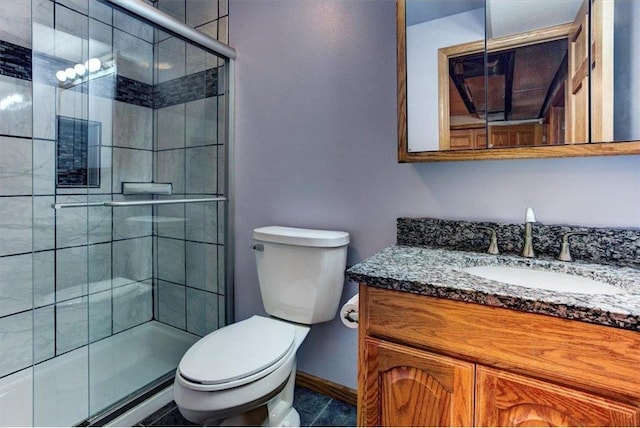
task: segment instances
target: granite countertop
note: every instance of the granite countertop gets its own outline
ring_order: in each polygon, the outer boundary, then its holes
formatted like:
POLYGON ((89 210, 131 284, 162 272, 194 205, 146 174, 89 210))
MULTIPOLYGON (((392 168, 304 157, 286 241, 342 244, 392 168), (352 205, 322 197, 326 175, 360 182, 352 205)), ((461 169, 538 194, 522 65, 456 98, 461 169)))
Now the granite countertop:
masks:
POLYGON ((640 269, 582 262, 562 262, 548 258, 529 259, 513 255, 497 255, 437 248, 396 245, 388 248, 348 269, 346 279, 375 287, 517 310, 633 330, 640 331, 640 269), (583 276, 621 288, 622 293, 609 295, 569 293, 522 287, 482 278, 460 270, 469 267, 486 265, 524 267, 583 276))

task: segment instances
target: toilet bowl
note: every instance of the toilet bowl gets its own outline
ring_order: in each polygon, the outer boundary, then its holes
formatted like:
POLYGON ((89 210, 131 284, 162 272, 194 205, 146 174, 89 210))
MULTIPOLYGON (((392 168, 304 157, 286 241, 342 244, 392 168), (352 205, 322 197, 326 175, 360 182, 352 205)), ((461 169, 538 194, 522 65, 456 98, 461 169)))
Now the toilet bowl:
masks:
POLYGON ((343 285, 349 235, 345 232, 312 230, 272 226, 254 229, 255 250, 261 292, 266 312, 279 318, 271 318, 255 315, 247 319, 219 329, 202 338, 185 353, 177 369, 173 389, 174 399, 182 415, 190 421, 204 425, 228 425, 299 426, 299 415, 293 407, 293 394, 295 383, 296 353, 313 324, 333 319, 337 311, 343 285))
MULTIPOLYGON (((181 361, 177 371, 174 386, 174 399, 180 403, 180 411, 186 419, 202 424, 212 425, 239 413, 245 412, 273 401, 272 407, 287 397, 278 397, 285 387, 294 370, 296 351, 308 333, 310 327, 298 325, 260 316, 254 316, 248 319, 218 330, 203 338, 189 349, 181 361)), ((289 415, 272 415, 272 419, 283 419, 289 415)))

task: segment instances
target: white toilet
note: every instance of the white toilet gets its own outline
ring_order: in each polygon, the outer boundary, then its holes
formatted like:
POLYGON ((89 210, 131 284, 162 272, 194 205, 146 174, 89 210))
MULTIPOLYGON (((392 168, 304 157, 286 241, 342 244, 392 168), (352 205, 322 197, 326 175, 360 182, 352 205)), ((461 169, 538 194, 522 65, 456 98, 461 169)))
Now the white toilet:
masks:
POLYGON ((336 316, 343 287, 349 234, 345 232, 316 230, 271 226, 254 229, 253 236, 259 282, 265 311, 273 318, 257 316, 226 326, 200 339, 184 355, 178 366, 173 389, 174 399, 182 415, 191 422, 206 425, 300 426, 299 413, 292 407, 296 365, 296 352, 310 329, 309 325, 331 320, 336 316))

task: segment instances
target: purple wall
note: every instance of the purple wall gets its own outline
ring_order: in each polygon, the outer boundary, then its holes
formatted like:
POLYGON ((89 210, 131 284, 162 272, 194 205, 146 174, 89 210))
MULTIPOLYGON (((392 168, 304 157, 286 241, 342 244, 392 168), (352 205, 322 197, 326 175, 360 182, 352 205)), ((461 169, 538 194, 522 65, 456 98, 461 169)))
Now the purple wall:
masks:
MULTIPOLYGON (((349 265, 395 243, 395 220, 401 216, 429 216, 441 218, 516 222, 522 220, 527 206, 535 207, 539 222, 608 226, 640 226, 640 156, 625 157, 412 164, 396 163, 396 106, 395 3, 390 0, 230 0, 230 44, 238 50, 235 160, 236 318, 240 320, 263 311, 251 245, 251 230, 258 226, 277 225, 345 230, 350 232, 349 265)), ((299 353, 298 369, 349 387, 356 387, 357 334, 337 321, 314 326, 299 353)), ((345 300, 356 292, 356 284, 345 284, 345 300)))

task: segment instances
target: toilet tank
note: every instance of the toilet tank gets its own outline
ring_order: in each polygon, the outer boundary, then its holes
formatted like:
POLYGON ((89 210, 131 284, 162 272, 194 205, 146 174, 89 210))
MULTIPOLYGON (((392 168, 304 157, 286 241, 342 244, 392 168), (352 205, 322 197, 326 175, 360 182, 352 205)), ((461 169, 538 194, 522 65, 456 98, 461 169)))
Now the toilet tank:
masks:
POLYGON ((258 276, 263 303, 267 313, 279 318, 303 324, 313 324, 328 321, 335 317, 343 290, 349 234, 345 232, 295 228, 276 226, 255 228, 253 234, 258 276))

